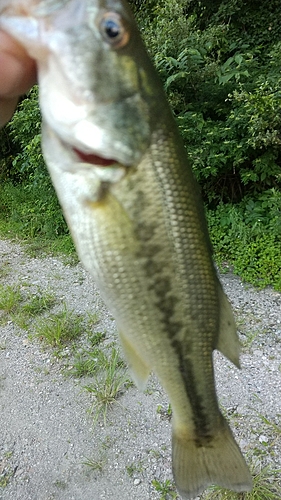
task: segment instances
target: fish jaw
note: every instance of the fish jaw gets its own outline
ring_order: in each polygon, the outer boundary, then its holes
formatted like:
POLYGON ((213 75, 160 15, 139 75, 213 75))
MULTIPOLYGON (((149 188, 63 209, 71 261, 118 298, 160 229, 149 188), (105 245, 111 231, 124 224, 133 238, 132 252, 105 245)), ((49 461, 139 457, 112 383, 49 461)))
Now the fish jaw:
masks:
POLYGON ((59 198, 64 209, 65 203, 61 199, 61 192, 62 186, 57 187, 57 177, 64 178, 64 173, 70 173, 78 179, 80 188, 76 192, 74 191, 73 196, 82 193, 78 197, 81 203, 96 202, 100 200, 103 196, 104 190, 107 184, 119 182, 127 173, 127 168, 113 159, 99 156, 92 150, 87 152, 76 149, 73 145, 63 141, 49 126, 43 119, 42 126, 42 146, 45 160, 47 160, 49 171, 51 176, 59 198), (55 163, 59 165, 59 169, 52 167, 54 160, 54 153, 56 159, 55 163), (50 144, 52 148, 51 156, 50 154, 50 144), (49 156, 53 159, 48 161, 49 156))

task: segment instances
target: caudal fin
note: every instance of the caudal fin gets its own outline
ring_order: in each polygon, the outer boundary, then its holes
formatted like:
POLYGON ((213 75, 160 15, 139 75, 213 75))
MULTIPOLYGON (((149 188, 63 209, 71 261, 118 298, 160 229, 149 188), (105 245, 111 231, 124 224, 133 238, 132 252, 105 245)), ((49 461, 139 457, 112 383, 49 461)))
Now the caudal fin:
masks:
POLYGON ((234 439, 226 421, 225 426, 206 446, 199 445, 192 439, 187 439, 185 435, 175 429, 173 431, 173 471, 176 484, 179 492, 183 499, 191 499, 196 497, 207 487, 214 484, 237 492, 248 491, 252 490, 252 479, 248 468, 239 448, 234 439))

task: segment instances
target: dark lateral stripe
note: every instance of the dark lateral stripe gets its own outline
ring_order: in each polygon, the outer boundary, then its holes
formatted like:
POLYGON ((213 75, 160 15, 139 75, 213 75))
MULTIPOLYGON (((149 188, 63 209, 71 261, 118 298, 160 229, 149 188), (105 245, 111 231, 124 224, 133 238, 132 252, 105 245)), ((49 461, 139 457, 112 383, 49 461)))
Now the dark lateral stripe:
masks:
MULTIPOLYGON (((177 299, 171 295, 167 295, 167 292, 170 288, 170 283, 167 283, 168 278, 162 278, 162 283, 158 281, 154 289, 158 298, 157 305, 162 314, 162 324, 171 341, 171 346, 174 350, 179 361, 179 368, 182 378, 183 385, 188 399, 191 405, 193 419, 196 435, 198 438, 198 446, 201 446, 212 439, 209 421, 209 418, 206 412, 202 395, 198 392, 192 359, 183 355, 183 347, 180 342, 176 340, 177 333, 183 328, 183 324, 172 320, 177 299)), ((191 341, 189 346, 185 342, 185 352, 192 351, 191 341)))
POLYGON ((183 357, 182 348, 181 344, 176 339, 172 340, 171 344, 176 352, 179 362, 180 370, 186 394, 192 409, 192 417, 195 428, 195 431, 197 439, 196 441, 198 446, 206 445, 212 438, 209 415, 206 413, 206 409, 204 405, 203 396, 198 393, 196 379, 194 373, 194 368, 192 360, 183 357))
MULTIPOLYGON (((198 445, 201 446, 211 439, 209 419, 203 404, 203 397, 198 393, 193 364, 191 359, 184 356, 183 347, 176 339, 177 333, 184 328, 183 322, 173 321, 176 305, 178 298, 172 295, 171 290, 172 290, 171 277, 166 274, 164 269, 159 265, 158 256, 162 249, 152 241, 155 228, 154 224, 142 221, 142 224, 137 226, 136 233, 138 238, 143 244, 141 245, 140 256, 144 259, 143 266, 149 284, 148 288, 153 290, 157 298, 155 306, 161 311, 161 323, 171 342, 171 348, 174 350, 179 361, 179 369, 182 377, 182 381, 186 395, 191 405, 193 419, 198 445)), ((190 342, 190 346, 185 344, 185 352, 191 352, 192 347, 190 342)))

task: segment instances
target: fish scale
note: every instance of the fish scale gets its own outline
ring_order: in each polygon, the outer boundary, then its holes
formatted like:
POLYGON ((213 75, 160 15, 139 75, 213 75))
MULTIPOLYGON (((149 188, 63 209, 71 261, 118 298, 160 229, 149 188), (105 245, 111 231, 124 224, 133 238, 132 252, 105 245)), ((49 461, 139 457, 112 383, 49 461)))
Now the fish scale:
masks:
POLYGON ((239 368, 239 343, 231 308, 216 275, 202 202, 179 134, 159 80, 147 54, 126 0, 13 0, 11 4, 4 2, 0 18, 0 26, 17 39, 37 62, 43 125, 43 153, 81 261, 94 278, 104 300, 116 320, 121 343, 133 378, 140 389, 144 388, 151 370, 157 375, 170 400, 173 412, 172 425, 173 474, 178 489, 183 499, 194 498, 213 483, 239 492, 251 490, 252 482, 248 468, 226 421, 219 410, 215 388, 212 352, 217 348, 239 368))

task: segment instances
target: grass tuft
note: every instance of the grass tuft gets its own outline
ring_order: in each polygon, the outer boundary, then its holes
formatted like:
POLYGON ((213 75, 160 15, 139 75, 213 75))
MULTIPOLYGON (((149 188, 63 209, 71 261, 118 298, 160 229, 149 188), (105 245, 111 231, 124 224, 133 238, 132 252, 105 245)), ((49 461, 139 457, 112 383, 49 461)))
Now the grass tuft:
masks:
POLYGON ((165 482, 160 482, 157 480, 152 480, 152 484, 156 491, 160 493, 160 495, 161 493, 160 500, 175 500, 180 498, 177 493, 176 490, 175 486, 172 481, 168 480, 164 481, 165 482))
POLYGON ((89 458, 85 457, 83 464, 93 470, 102 471, 106 463, 106 458, 104 457, 100 457, 99 459, 89 458))
POLYGON ((47 318, 43 318, 37 322, 36 332, 38 336, 48 344, 54 347, 62 348, 69 342, 78 338, 84 331, 84 320, 82 316, 64 307, 63 311, 51 315, 47 318))
POLYGON ((0 309, 2 312, 2 323, 5 323, 10 320, 16 324, 21 328, 26 329, 30 318, 39 315, 53 307, 56 302, 55 296, 48 292, 42 291, 38 288, 37 292, 32 294, 22 292, 19 285, 4 285, 0 284, 0 309))
POLYGON ((13 312, 19 305, 23 298, 19 288, 14 287, 16 286, 4 285, 0 284, 0 310, 1 310, 7 315, 13 312))
POLYGON ((127 372, 123 362, 120 357, 117 349, 113 348, 109 356, 105 355, 104 351, 100 350, 96 362, 97 368, 93 383, 84 387, 89 392, 94 396, 94 402, 91 409, 91 412, 94 416, 94 422, 96 423, 99 418, 103 415, 104 423, 106 423, 108 410, 112 404, 113 404, 123 391, 124 388, 127 381, 127 372))
POLYGON ((273 469, 269 466, 262 468, 252 474, 253 478, 253 488, 251 492, 237 493, 222 488, 218 486, 211 487, 202 497, 203 500, 280 500, 281 496, 280 476, 281 470, 273 469))
POLYGON ((28 301, 23 305, 21 309, 22 313, 27 315, 29 317, 33 317, 39 315, 48 310, 52 308, 56 304, 56 299, 54 295, 48 292, 43 293, 45 294, 33 294, 28 301))

